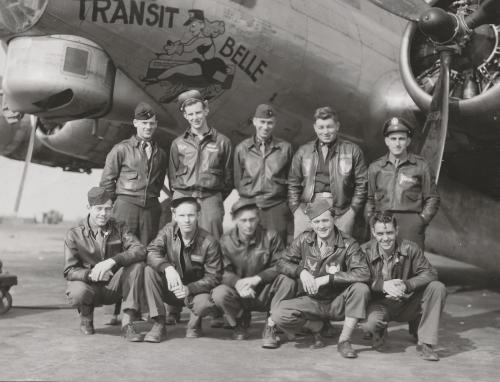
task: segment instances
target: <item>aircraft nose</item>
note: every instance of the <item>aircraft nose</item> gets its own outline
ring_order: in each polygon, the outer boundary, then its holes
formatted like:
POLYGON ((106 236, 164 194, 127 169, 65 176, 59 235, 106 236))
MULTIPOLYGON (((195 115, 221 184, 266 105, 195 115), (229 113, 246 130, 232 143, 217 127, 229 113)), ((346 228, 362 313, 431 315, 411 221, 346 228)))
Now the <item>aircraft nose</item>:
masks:
POLYGON ((38 21, 45 10, 49 0, 34 0, 30 1, 20 0, 2 0, 0 3, 0 38, 9 37, 29 30, 38 21))

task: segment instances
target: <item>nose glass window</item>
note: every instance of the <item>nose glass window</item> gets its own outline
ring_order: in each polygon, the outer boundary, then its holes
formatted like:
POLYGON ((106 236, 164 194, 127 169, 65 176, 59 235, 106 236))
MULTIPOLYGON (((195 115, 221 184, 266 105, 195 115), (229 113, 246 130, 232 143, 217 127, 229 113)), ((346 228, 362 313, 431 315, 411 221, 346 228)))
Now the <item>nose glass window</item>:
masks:
POLYGON ((0 0, 0 38, 24 32, 31 28, 39 19, 47 6, 48 0, 0 0))

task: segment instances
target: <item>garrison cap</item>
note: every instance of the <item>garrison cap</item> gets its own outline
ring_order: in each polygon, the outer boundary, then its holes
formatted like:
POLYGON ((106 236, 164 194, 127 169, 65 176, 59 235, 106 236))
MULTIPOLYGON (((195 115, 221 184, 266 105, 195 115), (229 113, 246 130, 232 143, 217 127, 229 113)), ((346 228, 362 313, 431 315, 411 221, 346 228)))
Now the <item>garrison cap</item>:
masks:
POLYGON ((148 104, 144 102, 140 102, 136 107, 134 113, 134 118, 137 120, 146 120, 150 119, 156 115, 152 107, 148 104))
POLYGON ((184 26, 190 25, 194 20, 204 21, 205 20, 203 11, 198 9, 190 9, 192 10, 188 10, 189 18, 184 24, 184 26))
POLYGON ((401 118, 397 117, 393 117, 385 122, 383 128, 383 136, 386 137, 392 133, 401 132, 406 132, 410 138, 413 134, 413 130, 409 123, 405 120, 401 118))
POLYGON ((266 119, 274 117, 276 114, 274 109, 272 106, 265 104, 261 104, 257 106, 254 116, 254 118, 259 118, 266 119))
POLYGON ((104 204, 109 200, 111 200, 111 196, 107 191, 105 188, 97 186, 98 187, 92 187, 89 191, 87 197, 88 195, 88 202, 90 206, 100 205, 104 204))
POLYGON ((198 207, 200 210, 200 206, 196 198, 192 196, 186 195, 184 195, 180 193, 174 193, 174 194, 171 200, 171 208, 176 208, 181 204, 184 202, 190 202, 195 203, 198 207))
POLYGON ((241 198, 235 202, 232 206, 231 209, 231 213, 234 217, 237 212, 243 209, 252 208, 258 208, 255 200, 253 199, 241 198))
POLYGON ((204 102, 204 100, 201 94, 198 90, 194 89, 190 90, 189 90, 182 93, 178 96, 178 101, 179 107, 182 111, 184 108, 184 104, 189 100, 199 100, 203 102, 204 102))
POLYGON ((306 208, 305 212, 311 221, 312 220, 327 211, 331 211, 331 207, 330 203, 326 200, 322 198, 318 198, 306 208))

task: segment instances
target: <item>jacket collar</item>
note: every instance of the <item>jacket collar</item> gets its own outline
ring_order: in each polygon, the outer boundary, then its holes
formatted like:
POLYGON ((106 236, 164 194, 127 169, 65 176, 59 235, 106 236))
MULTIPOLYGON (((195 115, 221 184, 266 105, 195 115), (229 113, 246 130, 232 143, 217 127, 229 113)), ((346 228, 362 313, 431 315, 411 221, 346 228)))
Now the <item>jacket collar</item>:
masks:
MULTIPOLYGON (((371 239, 368 245, 368 251, 369 261, 372 263, 376 262, 379 259, 381 259, 381 255, 380 255, 378 247, 378 243, 375 239, 371 239)), ((400 238, 396 240, 396 245, 395 250, 394 252, 397 257, 402 256, 408 257, 407 256, 409 255, 404 251, 402 251, 400 238)))
MULTIPOLYGON (((258 149, 259 147, 257 143, 259 141, 258 140, 255 134, 253 137, 247 140, 246 144, 249 149, 253 147, 257 148, 258 149)), ((275 148, 279 148, 278 142, 274 136, 271 136, 269 140, 268 139, 269 145, 269 147, 275 148)))
MULTIPOLYGON (((88 214, 87 217, 82 220, 80 224, 83 228, 83 233, 88 237, 94 237, 96 233, 97 232, 94 232, 90 224, 90 214, 88 214)), ((105 235, 109 235, 114 227, 112 218, 111 217, 105 226, 104 226, 102 230, 104 231, 105 235)))
MULTIPOLYGON (((213 141, 216 141, 217 137, 217 131, 213 128, 209 126, 209 130, 203 135, 203 138, 207 137, 213 141)), ((195 135, 191 132, 191 128, 189 127, 185 132, 183 136, 185 139, 190 138, 194 139, 195 137, 195 135)))
MULTIPOLYGON (((338 148, 339 138, 338 136, 334 142, 329 144, 329 148, 333 150, 333 153, 336 153, 338 148)), ((319 146, 320 148, 321 142, 318 137, 313 142, 313 151, 319 152, 318 151, 319 146)))
MULTIPOLYGON (((414 165, 418 162, 417 161, 414 154, 410 152, 408 152, 406 160, 400 163, 400 165, 404 163, 408 162, 414 165)), ((390 162, 389 152, 385 154, 385 155, 383 158, 383 166, 385 166, 390 163, 392 164, 391 160, 390 162)))
MULTIPOLYGON (((133 135, 130 139, 130 141, 134 147, 140 147, 140 146, 143 141, 144 140, 139 139, 139 138, 137 135, 133 135)), ((152 148, 155 148, 156 145, 154 140, 153 139, 148 142, 151 144, 152 148)))

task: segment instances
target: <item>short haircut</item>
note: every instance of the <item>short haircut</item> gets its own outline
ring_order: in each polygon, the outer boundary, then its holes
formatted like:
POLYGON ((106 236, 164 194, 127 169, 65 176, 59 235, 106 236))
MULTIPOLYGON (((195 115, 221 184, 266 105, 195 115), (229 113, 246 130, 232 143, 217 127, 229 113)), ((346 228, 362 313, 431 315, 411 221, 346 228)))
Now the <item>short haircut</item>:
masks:
POLYGON ((193 105, 197 103, 201 103, 203 107, 203 109, 205 109, 207 108, 207 104, 205 101, 195 98, 189 98, 183 102, 181 106, 181 111, 184 112, 186 107, 189 106, 193 105))
POLYGON ((392 212, 386 211, 378 211, 380 212, 376 212, 371 216, 370 221, 370 227, 373 228, 377 222, 378 223, 389 224, 389 223, 393 224, 393 225, 396 230, 397 226, 397 221, 395 217, 392 212))
POLYGON ((259 215, 260 210, 258 206, 256 205, 249 205, 242 207, 237 210, 233 213, 233 219, 237 219, 237 218, 241 213, 242 212, 252 210, 256 210, 259 217, 260 217, 260 213, 259 215))
POLYGON ((336 123, 339 123, 339 120, 337 112, 330 107, 328 106, 324 106, 326 107, 321 107, 315 110, 314 116, 314 120, 316 123, 316 120, 320 119, 324 120, 332 118, 336 123))
POLYGON ((185 201, 181 201, 176 207, 173 207, 171 208, 174 213, 177 208, 183 204, 191 204, 196 206, 196 209, 198 212, 201 211, 201 206, 198 201, 192 200, 183 200, 185 201))

